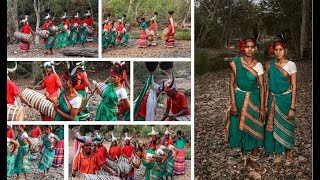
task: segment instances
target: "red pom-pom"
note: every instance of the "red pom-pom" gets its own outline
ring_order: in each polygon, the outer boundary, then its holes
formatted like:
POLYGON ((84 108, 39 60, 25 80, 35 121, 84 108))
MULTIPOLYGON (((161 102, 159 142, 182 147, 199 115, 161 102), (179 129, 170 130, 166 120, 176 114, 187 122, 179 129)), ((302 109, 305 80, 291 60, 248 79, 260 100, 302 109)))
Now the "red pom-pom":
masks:
POLYGON ((270 54, 274 54, 274 50, 273 43, 269 48, 269 50, 270 54))
POLYGON ((240 40, 238 47, 238 49, 240 52, 244 52, 245 48, 245 41, 240 40))

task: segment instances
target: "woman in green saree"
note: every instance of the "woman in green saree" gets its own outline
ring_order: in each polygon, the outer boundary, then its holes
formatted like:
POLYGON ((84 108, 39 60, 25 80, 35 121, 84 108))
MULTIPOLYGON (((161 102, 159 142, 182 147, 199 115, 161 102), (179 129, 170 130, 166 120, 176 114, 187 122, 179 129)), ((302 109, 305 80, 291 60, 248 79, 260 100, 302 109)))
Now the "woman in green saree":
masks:
POLYGON ((56 112, 55 121, 67 120, 68 121, 79 121, 79 117, 76 115, 80 112, 79 111, 82 101, 81 95, 76 91, 75 87, 77 83, 76 69, 71 70, 73 71, 70 70, 63 73, 61 80, 63 88, 63 90, 61 91, 57 101, 53 101, 54 109, 56 112))
POLYGON ((107 84, 106 89, 102 92, 97 86, 97 91, 103 99, 98 107, 95 119, 97 121, 117 121, 118 117, 117 116, 126 112, 130 109, 130 104, 126 91, 123 87, 120 80, 121 80, 121 69, 117 67, 112 67, 110 70, 111 80, 112 78, 112 83, 107 84), (119 102, 121 99, 124 103, 124 105, 120 111, 118 108, 119 102))
POLYGON ((78 34, 78 26, 79 26, 75 21, 74 19, 71 19, 70 32, 70 33, 69 37, 68 42, 67 44, 72 46, 73 47, 77 44, 78 34))
POLYGON ((45 133, 43 137, 42 152, 38 165, 38 169, 44 171, 44 178, 46 178, 48 174, 48 172, 53 163, 53 161, 55 153, 55 145, 56 147, 58 140, 59 142, 59 138, 51 132, 52 130, 52 126, 50 125, 45 125, 44 128, 45 133), (55 142, 56 140, 56 144, 55 142))
POLYGON ((10 176, 11 177, 14 166, 14 160, 15 156, 17 153, 17 152, 19 145, 18 141, 11 139, 7 137, 7 180, 10 176), (10 145, 13 145, 13 148, 11 149, 10 145))
POLYGON ((178 149, 176 148, 171 144, 169 144, 169 139, 164 139, 163 142, 163 151, 167 154, 167 158, 165 160, 162 165, 162 174, 165 178, 167 180, 169 176, 170 176, 172 180, 174 165, 174 163, 175 155, 178 149))
POLYGON ((57 36, 56 34, 55 25, 54 27, 53 23, 51 19, 47 22, 49 23, 48 26, 48 32, 49 32, 47 40, 45 47, 47 51, 43 53, 46 54, 53 54, 52 48, 54 47, 55 41, 57 36))
POLYGON ((231 101, 230 104, 230 114, 228 113, 226 128, 227 141, 230 145, 231 148, 241 148, 243 157, 245 161, 245 166, 249 166, 255 169, 260 169, 260 165, 256 162, 259 158, 258 154, 259 147, 263 145, 264 131, 263 123, 266 114, 264 106, 264 96, 263 69, 262 64, 253 57, 255 50, 255 40, 247 38, 239 43, 239 50, 243 53, 242 57, 234 59, 230 64, 231 69, 230 84, 229 83, 231 101), (247 161, 247 154, 251 151, 250 157, 247 161))
POLYGON ((277 59, 267 63, 266 68, 268 72, 268 84, 266 94, 266 99, 269 100, 265 103, 267 111, 267 118, 265 126, 265 136, 264 145, 266 152, 275 153, 274 166, 274 171, 276 172, 280 169, 281 163, 280 153, 285 152, 285 158, 286 160, 285 165, 288 169, 292 163, 291 160, 291 150, 294 146, 294 122, 296 98, 297 87, 297 71, 295 63, 286 59, 285 55, 286 55, 288 49, 286 43, 283 41, 278 41, 271 45, 270 49, 270 53, 275 55, 277 59))
POLYGON ((82 21, 83 22, 79 25, 78 32, 79 30, 78 34, 79 33, 78 41, 77 43, 81 45, 82 45, 83 49, 85 47, 84 45, 87 41, 88 32, 86 27, 84 25, 83 18, 81 19, 82 21))
POLYGON ((108 48, 110 48, 114 46, 115 46, 116 40, 116 29, 114 28, 114 24, 113 21, 110 25, 110 28, 108 37, 107 44, 108 48))
POLYGON ((61 22, 58 27, 59 27, 60 32, 57 43, 56 42, 56 46, 59 48, 64 47, 66 47, 68 43, 68 38, 67 25, 65 25, 65 19, 61 18, 61 22))
POLYGON ((156 154, 155 150, 156 148, 156 140, 152 140, 149 146, 149 150, 148 148, 145 152, 143 149, 140 145, 136 152, 136 154, 144 166, 146 167, 145 171, 144 175, 145 174, 144 180, 159 180, 162 178, 161 175, 161 164, 157 163, 160 161, 162 161, 163 157, 156 154))
POLYGON ((18 174, 17 175, 17 179, 19 179, 21 173, 24 173, 25 177, 26 180, 30 180, 29 179, 28 173, 30 172, 30 158, 29 143, 27 139, 26 139, 28 136, 26 132, 24 131, 25 125, 19 125, 18 124, 17 129, 19 133, 17 137, 19 144, 18 152, 17 153, 14 164, 14 173, 18 174))

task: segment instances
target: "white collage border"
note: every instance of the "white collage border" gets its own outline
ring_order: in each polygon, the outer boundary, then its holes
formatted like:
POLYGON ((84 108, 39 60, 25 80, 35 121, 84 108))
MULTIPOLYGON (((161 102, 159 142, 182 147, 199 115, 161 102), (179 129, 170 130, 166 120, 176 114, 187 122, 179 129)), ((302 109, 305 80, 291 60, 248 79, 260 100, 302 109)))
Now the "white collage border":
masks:
MULTIPOLYGON (((102 41, 101 38, 98 38, 98 50, 99 58, 37 58, 8 58, 7 61, 77 61, 81 60, 90 61, 113 61, 117 60, 126 61, 130 61, 130 86, 131 84, 130 93, 130 101, 132 105, 134 100, 133 94, 134 76, 134 63, 144 61, 185 61, 191 63, 191 105, 190 109, 191 111, 191 122, 165 121, 133 121, 133 106, 131 107, 130 116, 130 122, 126 121, 117 121, 113 122, 103 121, 52 121, 7 121, 7 124, 17 125, 21 124, 30 125, 49 125, 59 125, 64 124, 64 147, 65 145, 64 154, 64 180, 68 180, 69 178, 69 125, 191 125, 191 180, 195 179, 194 170, 194 149, 195 113, 194 106, 195 100, 194 85, 195 68, 194 49, 194 1, 190 0, 191 6, 191 58, 102 58, 102 49, 101 45, 102 41)), ((98 36, 100 36, 103 28, 99 25, 102 21, 102 0, 99 0, 99 24, 98 22, 99 31, 98 36)))

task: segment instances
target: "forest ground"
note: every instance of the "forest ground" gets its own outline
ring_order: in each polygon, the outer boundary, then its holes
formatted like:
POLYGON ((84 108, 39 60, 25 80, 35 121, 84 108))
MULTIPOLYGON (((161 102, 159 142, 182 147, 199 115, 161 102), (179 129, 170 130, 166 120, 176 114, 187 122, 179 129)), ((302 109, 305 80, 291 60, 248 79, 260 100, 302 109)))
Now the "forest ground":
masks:
POLYGON ((102 53, 102 57, 105 58, 111 58, 109 57, 116 58, 191 58, 191 41, 189 40, 179 40, 175 39, 175 43, 174 48, 168 48, 164 46, 165 42, 159 37, 157 40, 157 46, 149 46, 145 48, 139 48, 138 45, 138 38, 132 38, 130 37, 130 33, 132 32, 136 34, 140 34, 140 31, 136 29, 129 32, 129 45, 126 47, 120 47, 116 46, 109 49, 103 49, 102 53))
MULTIPOLYGON (((195 175, 196 179, 269 179, 273 180, 278 179, 312 179, 312 61, 296 61, 298 73, 297 80, 297 98, 295 122, 295 146, 292 151, 293 168, 288 172, 282 171, 278 174, 273 174, 272 170, 273 166, 273 155, 266 154, 262 147, 259 152, 260 160, 257 161, 266 169, 266 173, 260 172, 255 172, 243 167, 242 162, 240 157, 241 153, 240 149, 232 149, 225 142, 225 133, 226 111, 230 103, 229 88, 229 69, 225 69, 213 72, 208 72, 195 77, 195 154, 195 175)), ((282 163, 284 163, 284 159, 282 155, 282 163)))

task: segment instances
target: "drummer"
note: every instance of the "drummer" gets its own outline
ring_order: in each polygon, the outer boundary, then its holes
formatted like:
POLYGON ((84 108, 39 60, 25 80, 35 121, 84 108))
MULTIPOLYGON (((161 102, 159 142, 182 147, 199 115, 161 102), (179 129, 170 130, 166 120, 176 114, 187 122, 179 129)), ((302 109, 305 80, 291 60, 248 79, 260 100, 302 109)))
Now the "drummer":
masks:
MULTIPOLYGON (((31 133, 32 140, 37 143, 41 143, 39 141, 39 137, 42 133, 40 127, 39 129, 39 125, 34 125, 32 130, 31 133)), ((39 153, 38 152, 36 153, 32 153, 31 156, 31 160, 36 159, 39 153)))
POLYGON ((116 174, 115 174, 110 171, 105 163, 106 162, 101 161, 101 159, 97 157, 97 155, 92 151, 91 147, 92 141, 88 140, 87 142, 83 143, 81 143, 81 152, 76 155, 74 161, 72 162, 74 162, 72 166, 72 176, 74 177, 76 176, 76 172, 88 174, 95 174, 97 170, 96 168, 97 166, 101 166, 102 169, 108 173, 113 176, 116 176, 116 174))
MULTIPOLYGON (((29 86, 28 88, 38 90, 46 89, 45 95, 47 99, 57 100, 60 93, 61 84, 59 76, 55 73, 54 67, 51 62, 45 62, 44 65, 47 75, 44 80, 41 86, 37 86, 33 87, 29 86)), ((53 118, 45 114, 41 113, 42 120, 45 121, 53 121, 53 118)))
MULTIPOLYGON (((36 34, 34 32, 29 25, 28 20, 28 16, 26 16, 25 19, 24 18, 21 22, 23 25, 22 29, 19 31, 21 32, 28 35, 32 33, 32 34, 36 34)), ((28 42, 21 40, 20 43, 20 48, 21 52, 28 52, 30 48, 30 42, 28 42)))
MULTIPOLYGON (((122 148, 123 155, 129 160, 129 163, 130 165, 133 157, 134 150, 134 146, 131 144, 130 140, 131 142, 131 137, 128 137, 126 134, 125 140, 124 138, 125 142, 125 143, 122 148)), ((132 180, 134 177, 134 168, 132 168, 128 175, 123 176, 126 178, 124 179, 127 179, 132 180)))
MULTIPOLYGON (((37 29, 40 30, 44 30, 48 31, 48 27, 50 24, 51 17, 49 13, 44 19, 46 20, 45 24, 43 26, 37 29)), ((46 44, 48 39, 47 37, 42 39, 44 39, 43 43, 44 41, 44 44, 46 44)))
POLYGON ((123 37, 124 33, 123 29, 124 31, 124 26, 121 18, 120 20, 119 18, 118 23, 119 23, 117 27, 117 34, 116 45, 120 45, 119 44, 121 41, 123 37))
MULTIPOLYGON (((94 25, 92 18, 91 19, 91 14, 90 10, 87 11, 89 12, 84 15, 86 18, 84 22, 84 26, 88 27, 88 28, 92 29, 93 32, 93 23, 94 25)), ((89 34, 88 32, 87 37, 87 42, 91 42, 93 41, 92 34, 89 34)))
POLYGON ((9 79, 9 77, 7 77, 7 104, 16 105, 17 105, 17 103, 15 97, 18 96, 22 102, 23 102, 28 106, 31 108, 32 106, 32 104, 21 94, 19 89, 16 84, 9 79))

